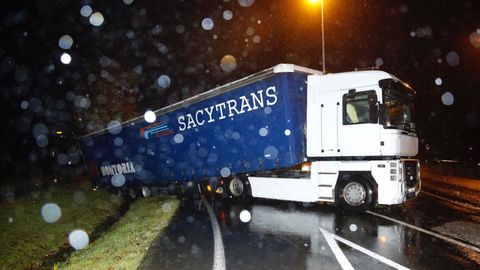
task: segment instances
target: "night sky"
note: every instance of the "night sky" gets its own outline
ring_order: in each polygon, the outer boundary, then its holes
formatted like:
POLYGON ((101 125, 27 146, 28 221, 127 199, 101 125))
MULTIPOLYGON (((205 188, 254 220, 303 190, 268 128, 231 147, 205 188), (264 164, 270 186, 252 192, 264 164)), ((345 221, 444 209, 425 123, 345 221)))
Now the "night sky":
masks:
MULTIPOLYGON (((58 167, 82 163, 73 137, 106 127, 112 120, 121 122, 142 114, 148 109, 157 109, 241 77, 281 63, 292 63, 321 70, 321 44, 320 7, 308 6, 307 1, 243 0, 150 1, 144 0, 81 1, 38 0, 34 1, 10 1, 2 5, 0 27, 0 109, 1 113, 0 172, 1 176, 49 174, 52 162, 58 167)), ((391 73, 410 84, 417 92, 416 116, 420 142, 420 159, 455 159, 478 162, 480 151, 480 1, 423 1, 325 0, 326 69, 329 73, 376 67, 391 73)))

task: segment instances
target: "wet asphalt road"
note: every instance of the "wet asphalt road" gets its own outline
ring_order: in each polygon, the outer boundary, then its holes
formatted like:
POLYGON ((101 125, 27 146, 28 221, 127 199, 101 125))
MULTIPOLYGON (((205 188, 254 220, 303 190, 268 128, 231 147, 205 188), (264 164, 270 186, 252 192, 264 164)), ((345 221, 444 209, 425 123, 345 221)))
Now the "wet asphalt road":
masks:
MULTIPOLYGON (((399 208, 377 208, 372 211, 394 220, 389 220, 371 213, 353 214, 343 212, 336 208, 326 205, 308 205, 276 201, 254 200, 247 203, 239 203, 211 202, 220 226, 225 252, 226 269, 471 269, 480 269, 480 254, 469 247, 476 247, 457 237, 452 237, 453 241, 467 243, 466 247, 435 236, 437 226, 451 222, 462 221, 468 224, 478 223, 480 211, 473 209, 466 209, 431 196, 422 192, 418 198, 399 208), (245 210, 247 220, 240 220, 240 213, 245 210), (402 222, 412 225, 406 227, 402 222), (252 217, 248 221, 248 213, 252 217), (420 231, 427 230, 430 234, 420 231)), ((149 254, 139 269, 212 269, 214 245, 212 228, 208 213, 200 200, 184 200, 181 205, 170 227, 156 241, 149 249, 149 254)))

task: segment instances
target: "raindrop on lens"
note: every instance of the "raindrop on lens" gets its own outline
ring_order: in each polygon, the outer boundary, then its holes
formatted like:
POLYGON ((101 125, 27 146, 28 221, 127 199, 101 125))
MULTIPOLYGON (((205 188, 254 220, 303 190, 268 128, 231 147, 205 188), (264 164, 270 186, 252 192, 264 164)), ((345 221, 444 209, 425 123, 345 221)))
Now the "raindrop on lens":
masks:
POLYGON ((255 0, 237 0, 240 6, 244 7, 248 7, 254 4, 255 0))
POLYGON ((114 120, 110 122, 109 123, 107 126, 108 132, 115 135, 115 134, 119 134, 122 130, 122 127, 120 122, 116 120, 114 120))
POLYGON ((162 211, 166 213, 170 212, 172 209, 171 205, 168 203, 164 203, 162 206, 162 211))
POLYGON ((231 174, 231 172, 229 168, 225 167, 221 169, 220 173, 222 177, 229 177, 231 174))
POLYGON ((183 142, 184 140, 184 138, 182 134, 176 134, 173 139, 175 143, 179 144, 183 142))
POLYGON ((270 160, 273 160, 277 158, 278 156, 278 149, 276 147, 272 146, 269 146, 265 148, 264 153, 264 157, 270 160))
POLYGON ((262 127, 259 131, 259 135, 263 137, 267 136, 268 134, 268 129, 264 127, 262 127))
POLYGON ((203 19, 201 24, 203 29, 208 31, 212 29, 213 29, 214 25, 214 23, 212 19, 210 18, 205 18, 203 19))
POLYGON ((47 203, 43 205, 41 209, 41 214, 44 221, 48 223, 53 223, 57 221, 61 218, 61 210, 59 206, 57 204, 53 203, 47 203))
POLYGON ((86 5, 81 8, 80 13, 83 17, 88 17, 90 16, 92 12, 92 8, 88 5, 86 5))
POLYGON ((443 104, 447 106, 449 106, 453 104, 454 102, 454 97, 452 93, 450 92, 446 92, 442 95, 441 99, 443 104))
POLYGON ((239 215, 240 220, 244 223, 246 223, 250 222, 251 218, 251 213, 247 210, 242 210, 239 215))
POLYGON ((99 12, 96 12, 92 14, 89 19, 90 24, 97 27, 102 25, 104 21, 104 19, 103 15, 99 12))
POLYGON ((225 10, 223 13, 223 18, 228 21, 229 19, 230 21, 233 17, 233 14, 231 10, 225 10))
POLYGON ((221 59, 220 63, 220 67, 221 67, 223 71, 227 72, 231 72, 236 69, 237 63, 235 57, 231 55, 226 55, 221 59))
POLYGON ((452 51, 451 51, 446 55, 446 59, 449 66, 455 66, 459 65, 460 60, 459 56, 456 52, 452 51))
POLYGON ((147 110, 144 115, 144 118, 146 122, 151 123, 155 122, 156 118, 156 116, 154 112, 150 110, 147 110))
POLYGON ((123 139, 120 137, 116 137, 114 140, 114 145, 117 146, 122 146, 123 144, 123 139))
POLYGON ((291 131, 288 129, 286 129, 284 133, 286 136, 290 136, 291 135, 291 131))
POLYGON ((88 245, 89 241, 89 237, 87 233, 83 230, 78 229, 73 231, 69 234, 68 239, 70 244, 75 250, 79 250, 84 248, 88 245))
POLYGON ((124 185, 126 180, 124 175, 122 174, 116 174, 112 176, 111 181, 112 185, 116 187, 120 187, 124 185))
POLYGON ((355 232, 357 229, 357 225, 355 224, 351 224, 349 227, 350 231, 355 232))
POLYGON ((442 85, 442 81, 443 82, 441 78, 436 78, 435 80, 435 84, 438 86, 442 85))
POLYGON ((170 77, 166 75, 161 75, 161 76, 157 78, 157 83, 160 87, 165 88, 169 87, 171 83, 170 77))
POLYGON ((64 35, 59 39, 58 43, 59 47, 66 50, 70 49, 73 44, 73 38, 69 35, 64 35))
POLYGON ((65 53, 63 53, 60 58, 61 62, 64 64, 70 64, 70 63, 72 59, 70 55, 71 54, 65 53))

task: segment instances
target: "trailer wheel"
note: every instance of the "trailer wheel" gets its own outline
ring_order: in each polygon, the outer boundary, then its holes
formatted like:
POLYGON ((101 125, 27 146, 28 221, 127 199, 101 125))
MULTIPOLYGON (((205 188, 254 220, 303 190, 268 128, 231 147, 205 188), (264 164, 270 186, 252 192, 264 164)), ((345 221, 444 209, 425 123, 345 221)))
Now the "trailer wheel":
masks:
POLYGON ((337 191, 337 197, 339 200, 342 207, 347 210, 354 211, 366 211, 372 206, 373 202, 373 190, 367 180, 360 176, 354 176, 350 177, 342 183, 337 191))
POLYGON ((243 195, 245 190, 245 187, 243 181, 237 177, 233 177, 229 182, 228 187, 230 194, 235 197, 239 197, 243 195))

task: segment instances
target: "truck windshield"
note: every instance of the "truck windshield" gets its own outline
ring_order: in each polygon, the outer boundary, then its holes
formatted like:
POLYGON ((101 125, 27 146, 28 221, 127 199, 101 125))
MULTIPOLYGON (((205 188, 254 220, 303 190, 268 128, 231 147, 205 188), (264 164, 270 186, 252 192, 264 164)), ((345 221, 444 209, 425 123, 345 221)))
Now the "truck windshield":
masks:
POLYGON ((384 119, 385 128, 403 129, 402 130, 415 132, 415 123, 413 122, 414 104, 414 96, 415 92, 407 86, 397 81, 390 79, 383 80, 379 83, 383 91, 383 102, 385 110, 384 119))

